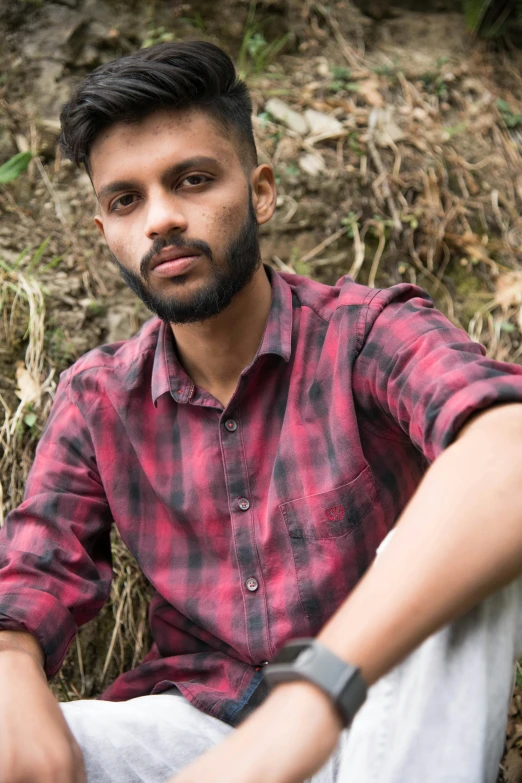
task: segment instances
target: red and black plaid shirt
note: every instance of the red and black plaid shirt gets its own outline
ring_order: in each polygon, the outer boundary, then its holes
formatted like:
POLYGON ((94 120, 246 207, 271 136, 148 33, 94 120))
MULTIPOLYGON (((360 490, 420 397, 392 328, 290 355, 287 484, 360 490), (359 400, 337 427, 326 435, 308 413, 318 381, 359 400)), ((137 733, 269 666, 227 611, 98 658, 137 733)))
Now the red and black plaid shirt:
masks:
POLYGON ((113 520, 156 592, 149 610, 154 646, 143 664, 118 678, 103 696, 117 701, 177 686, 196 707, 234 725, 255 701, 263 664, 290 638, 316 635, 371 564, 376 548, 397 519, 429 463, 448 445, 471 414, 496 403, 522 400, 522 367, 487 360, 482 348, 444 318, 420 289, 404 284, 385 290, 370 289, 343 278, 332 288, 302 277, 269 272, 273 291, 271 311, 258 354, 242 374, 226 409, 204 389, 196 388, 179 363, 171 329, 155 317, 131 340, 92 350, 63 374, 50 417, 40 442, 22 505, 10 514, 0 534, 0 629, 27 629, 45 649, 47 675, 55 675, 79 626, 94 617, 108 597, 111 579, 110 528, 113 520))

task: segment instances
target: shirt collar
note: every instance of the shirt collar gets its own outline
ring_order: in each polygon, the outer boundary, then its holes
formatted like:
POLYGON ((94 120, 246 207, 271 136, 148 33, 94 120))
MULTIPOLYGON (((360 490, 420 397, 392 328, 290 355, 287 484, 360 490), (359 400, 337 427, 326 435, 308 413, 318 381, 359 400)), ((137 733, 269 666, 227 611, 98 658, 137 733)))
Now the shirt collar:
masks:
MULTIPOLYGON (((254 361, 261 355, 272 354, 281 356, 285 362, 289 361, 291 354, 292 320, 292 292, 289 283, 279 274, 264 266, 272 287, 272 301, 267 322, 261 344, 254 361)), ((168 323, 162 322, 160 326, 152 371, 151 388, 152 398, 154 405, 162 394, 169 392, 177 402, 187 402, 193 391, 194 385, 177 358, 172 331, 168 323)))

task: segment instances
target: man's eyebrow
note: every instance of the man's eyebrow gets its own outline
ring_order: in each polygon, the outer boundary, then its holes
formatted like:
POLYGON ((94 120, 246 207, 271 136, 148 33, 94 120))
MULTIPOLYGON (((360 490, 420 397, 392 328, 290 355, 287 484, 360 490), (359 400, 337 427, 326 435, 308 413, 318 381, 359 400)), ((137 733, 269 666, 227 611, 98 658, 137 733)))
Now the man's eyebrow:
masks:
MULTIPOLYGON (((178 176, 187 170, 204 166, 221 167, 218 160, 209 156, 196 156, 179 162, 167 168, 161 176, 162 184, 178 176)), ((108 197, 116 193, 127 190, 139 189, 141 183, 137 180, 118 180, 103 186, 98 192, 97 197, 100 203, 108 197)))

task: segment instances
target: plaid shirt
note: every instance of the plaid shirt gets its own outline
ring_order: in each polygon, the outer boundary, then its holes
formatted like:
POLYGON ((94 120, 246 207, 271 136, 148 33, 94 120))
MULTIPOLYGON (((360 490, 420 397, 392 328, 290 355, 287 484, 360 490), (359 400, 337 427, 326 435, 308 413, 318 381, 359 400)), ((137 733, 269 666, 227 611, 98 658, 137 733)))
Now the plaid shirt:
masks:
POLYGON ((108 597, 111 579, 110 530, 113 521, 156 592, 149 611, 154 644, 143 664, 117 678, 103 698, 121 700, 177 687, 197 708, 235 725, 261 697, 262 667, 289 638, 315 636, 370 566, 377 548, 415 490, 426 467, 453 439, 470 415, 497 402, 522 401, 522 368, 484 358, 484 350, 446 320, 420 289, 403 283, 386 290, 369 289, 343 277, 335 287, 268 270, 273 290, 271 310, 259 351, 241 376, 226 409, 204 389, 196 388, 178 361, 170 327, 154 317, 131 340, 91 350, 63 374, 46 429, 39 444, 22 505, 10 514, 0 534, 0 629, 26 629, 38 639, 45 651, 47 675, 55 675, 79 626, 94 617, 108 597))

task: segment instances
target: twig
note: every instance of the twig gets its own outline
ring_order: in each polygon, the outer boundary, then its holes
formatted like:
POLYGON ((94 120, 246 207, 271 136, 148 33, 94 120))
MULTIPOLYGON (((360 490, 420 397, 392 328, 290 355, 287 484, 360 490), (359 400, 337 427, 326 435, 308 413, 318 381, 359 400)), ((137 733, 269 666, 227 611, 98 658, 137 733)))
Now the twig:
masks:
POLYGON ((368 286, 374 289, 376 275, 378 268, 384 249, 386 241, 385 233, 384 228, 381 224, 377 224, 379 233, 379 241, 377 249, 374 257, 369 275, 368 282, 368 286))
POLYGON ((363 68, 362 62, 361 58, 357 55, 349 45, 342 33, 338 22, 328 9, 320 3, 314 3, 312 7, 322 15, 327 24, 331 27, 342 54, 350 67, 355 69, 359 69, 363 68))
POLYGON ((59 220, 64 227, 68 226, 64 216, 59 199, 59 198, 51 182, 39 157, 35 155, 34 160, 46 187, 54 203, 56 215, 59 220))
POLYGON ((383 163, 374 141, 375 128, 378 114, 374 108, 370 114, 368 126, 368 142, 367 140, 368 149, 378 173, 382 179, 382 193, 386 201, 391 216, 393 221, 395 231, 398 235, 402 229, 402 225, 397 208, 392 196, 388 181, 388 173, 383 163))
POLYGON ((365 253, 365 246, 360 234, 358 226, 355 220, 352 225, 355 253, 354 260, 348 274, 355 282, 364 261, 365 253))
POLYGON ((325 248, 332 244, 344 234, 347 233, 349 227, 343 227, 327 238, 320 243, 300 259, 300 263, 305 263, 311 260, 321 253, 325 248))
POLYGON ((272 260, 282 272, 290 274, 296 274, 296 270, 291 266, 282 261, 277 255, 272 256, 272 260))

